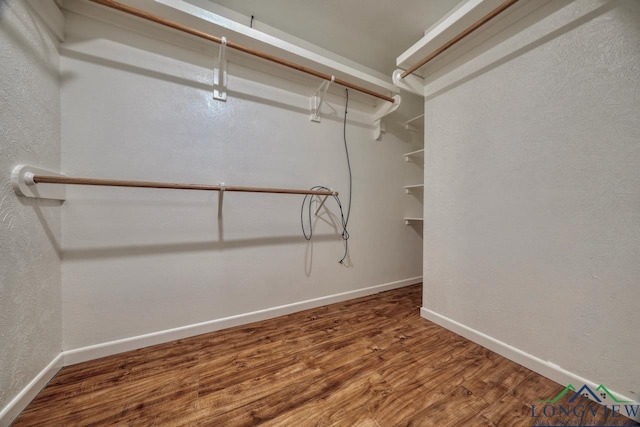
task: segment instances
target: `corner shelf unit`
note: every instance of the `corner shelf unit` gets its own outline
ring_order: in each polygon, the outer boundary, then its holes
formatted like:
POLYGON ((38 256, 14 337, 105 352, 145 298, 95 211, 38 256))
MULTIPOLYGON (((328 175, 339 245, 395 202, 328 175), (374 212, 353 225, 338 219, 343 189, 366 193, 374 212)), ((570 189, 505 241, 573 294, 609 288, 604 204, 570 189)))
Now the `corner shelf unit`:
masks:
MULTIPOLYGON (((406 130, 417 133, 424 133, 425 115, 422 113, 418 115, 402 123, 401 123, 406 130)), ((422 148, 402 154, 405 162, 414 164, 421 167, 423 163, 419 160, 424 158, 425 149, 424 150, 424 144, 422 148)), ((413 194, 416 196, 424 191, 424 184, 413 184, 409 185, 405 185, 404 188, 406 194, 413 194)), ((406 225, 423 225, 423 219, 412 212, 411 216, 405 216, 404 219, 406 225)), ((413 208, 409 210, 414 210, 413 208)))

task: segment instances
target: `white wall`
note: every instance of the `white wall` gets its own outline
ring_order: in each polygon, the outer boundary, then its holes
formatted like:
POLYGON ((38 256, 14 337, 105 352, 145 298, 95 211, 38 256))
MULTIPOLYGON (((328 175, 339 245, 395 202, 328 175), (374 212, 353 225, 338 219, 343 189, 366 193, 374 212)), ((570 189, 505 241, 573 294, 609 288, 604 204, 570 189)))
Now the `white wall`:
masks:
MULTIPOLYGON (((421 171, 407 168, 401 154, 418 146, 421 136, 403 131, 397 124, 422 109, 421 101, 388 121, 388 132, 381 141, 374 141, 369 105, 352 103, 347 131, 354 178, 354 190, 349 242, 351 267, 339 264, 344 249, 336 227, 327 223, 327 212, 317 221, 313 243, 306 243, 300 231, 300 196, 231 193, 225 194, 223 221, 217 219, 217 193, 80 187, 70 188, 63 209, 64 242, 63 281, 64 349, 82 353, 75 361, 97 354, 83 351, 87 346, 106 345, 103 355, 126 347, 109 345, 120 340, 386 284, 393 286, 418 282, 421 268, 421 236, 402 222, 407 198, 401 187, 408 181, 421 181, 421 171)), ((328 96, 336 113, 327 108, 321 124, 309 122, 309 97, 320 82, 303 80, 296 83, 231 62, 229 72, 229 99, 225 104, 212 99, 211 68, 217 55, 213 47, 198 52, 70 14, 61 65, 63 75, 62 98, 63 172, 69 175, 199 183, 306 188, 320 184, 339 190, 346 206, 348 186, 342 131, 344 97, 341 90, 328 96)), ((327 202, 333 215, 339 214, 334 201, 327 202)), ((270 69, 261 63, 251 63, 254 68, 270 69)), ((135 341, 134 346, 151 341, 135 341)))
POLYGON ((33 12, 29 10, 24 1, 0 1, 0 425, 7 424, 17 413, 15 399, 61 352, 61 282, 59 248, 60 242, 60 202, 18 198, 12 189, 10 178, 13 166, 22 162, 58 171, 60 167, 60 121, 58 71, 59 60, 55 40, 33 12))
POLYGON ((557 373, 563 371, 605 386, 636 401, 640 400, 640 342, 635 335, 640 318, 640 112, 640 1, 584 1, 549 3, 554 10, 539 11, 539 16, 518 22, 504 33, 499 43, 493 40, 455 60, 447 59, 434 67, 434 77, 427 85, 426 120, 424 263, 423 315, 478 338, 499 341, 505 353, 516 354, 519 349, 557 373))

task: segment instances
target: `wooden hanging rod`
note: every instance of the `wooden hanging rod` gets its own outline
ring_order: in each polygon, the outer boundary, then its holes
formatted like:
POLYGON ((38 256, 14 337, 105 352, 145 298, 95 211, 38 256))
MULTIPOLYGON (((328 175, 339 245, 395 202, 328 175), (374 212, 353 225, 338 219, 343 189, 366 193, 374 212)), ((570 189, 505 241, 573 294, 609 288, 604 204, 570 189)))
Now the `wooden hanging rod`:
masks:
POLYGON ((480 19, 455 37, 411 67, 401 74, 401 77, 404 78, 411 74, 424 65, 447 50, 448 49, 466 37, 474 31, 492 19, 517 2, 519 0, 507 0, 491 12, 480 19))
POLYGON ((79 178, 59 176, 34 175, 32 179, 34 183, 44 183, 59 184, 78 185, 101 186, 129 187, 144 188, 172 189, 219 191, 251 192, 262 193, 291 194, 327 196, 338 196, 338 192, 318 190, 306 190, 275 188, 250 187, 218 185, 194 184, 171 183, 142 181, 118 180, 107 179, 79 178))
MULTIPOLYGON (((392 103, 395 102, 394 98, 379 93, 341 79, 286 60, 227 40, 226 45, 231 48, 253 55, 308 74, 315 76, 324 80, 332 81, 340 85, 392 103)), ((204 32, 141 10, 112 0, 90 0, 93 2, 139 17, 210 41, 221 44, 223 38, 214 36, 204 32)))

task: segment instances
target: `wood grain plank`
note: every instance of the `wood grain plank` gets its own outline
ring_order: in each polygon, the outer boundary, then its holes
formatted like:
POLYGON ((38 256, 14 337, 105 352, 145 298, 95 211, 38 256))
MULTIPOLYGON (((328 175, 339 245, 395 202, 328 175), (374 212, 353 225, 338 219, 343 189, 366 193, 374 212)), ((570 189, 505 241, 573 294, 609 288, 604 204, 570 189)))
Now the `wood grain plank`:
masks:
POLYGON ((493 402, 478 414, 479 415, 468 423, 472 426, 482 426, 489 427, 531 425, 533 421, 531 417, 531 406, 523 403, 518 399, 510 395, 506 395, 500 399, 493 402))
POLYGON ((477 396, 481 397, 489 403, 497 401, 509 391, 519 384, 533 372, 528 369, 523 367, 507 359, 500 357, 493 358, 493 363, 482 370, 478 370, 474 375, 465 374, 465 379, 463 384, 465 388, 471 391, 477 396))
POLYGON ((452 389, 444 392, 431 393, 433 403, 428 404, 425 408, 418 412, 409 416, 403 424, 409 426, 436 426, 445 427, 449 426, 453 427, 465 425, 467 421, 476 417, 478 413, 488 406, 484 400, 475 396, 462 386, 457 386, 452 389))

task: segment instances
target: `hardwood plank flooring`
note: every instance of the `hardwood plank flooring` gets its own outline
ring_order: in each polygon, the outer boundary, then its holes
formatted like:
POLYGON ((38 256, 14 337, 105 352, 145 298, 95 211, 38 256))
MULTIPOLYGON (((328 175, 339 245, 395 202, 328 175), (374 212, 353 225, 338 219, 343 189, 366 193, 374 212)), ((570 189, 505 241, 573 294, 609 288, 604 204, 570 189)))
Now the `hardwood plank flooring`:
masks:
MULTIPOLYGON (((16 420, 12 426, 136 425, 151 426, 359 426, 523 426, 542 425, 541 420, 532 418, 531 406, 537 399, 548 399, 558 394, 564 387, 420 317, 421 285, 416 285, 252 324, 176 341, 63 368, 16 420)), ((588 411, 581 417, 555 417, 542 420, 547 425, 640 425, 627 419, 599 410, 596 415, 588 411)), ((581 397, 581 404, 602 408, 581 397)))

